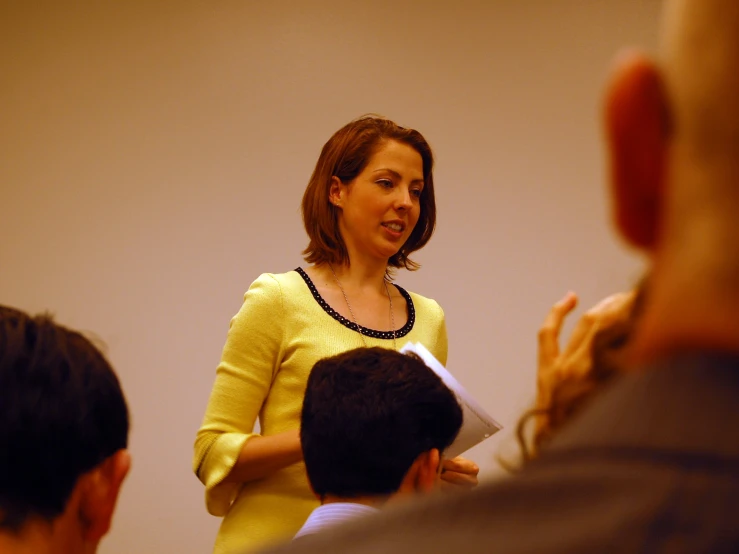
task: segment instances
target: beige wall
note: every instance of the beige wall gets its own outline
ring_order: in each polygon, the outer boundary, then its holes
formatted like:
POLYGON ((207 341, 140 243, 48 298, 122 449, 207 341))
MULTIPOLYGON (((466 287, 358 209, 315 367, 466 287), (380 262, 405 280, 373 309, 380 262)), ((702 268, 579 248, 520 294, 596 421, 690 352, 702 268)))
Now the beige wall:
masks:
MULTIPOLYGON (((239 307, 243 292, 261 271, 280 272, 298 266, 305 240, 298 213, 300 197, 321 147, 333 131, 362 112, 379 112, 424 132, 436 150, 439 220, 437 236, 418 256, 424 269, 398 277, 401 285, 438 300, 446 308, 450 338, 449 367, 510 430, 533 395, 536 329, 552 302, 572 288, 589 304, 636 279, 641 264, 617 243, 607 219, 604 167, 597 109, 607 63, 621 44, 655 44, 658 0, 356 1, 212 1, 26 2, 2 0, 0 26, 0 302, 35 311, 51 308, 63 323, 93 331, 106 342, 132 407, 134 468, 123 494, 114 529, 102 552, 209 552, 218 521, 205 513, 202 487, 190 471, 191 445, 204 410, 230 317, 239 307)), ((470 453, 488 476, 496 472, 495 454, 514 451, 510 436, 503 433, 470 453)))

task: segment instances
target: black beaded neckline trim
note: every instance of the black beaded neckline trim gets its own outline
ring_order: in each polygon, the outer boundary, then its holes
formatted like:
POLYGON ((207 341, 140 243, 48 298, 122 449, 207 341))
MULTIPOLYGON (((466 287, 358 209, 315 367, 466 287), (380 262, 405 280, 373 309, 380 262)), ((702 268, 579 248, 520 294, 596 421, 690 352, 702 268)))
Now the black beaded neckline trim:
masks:
POLYGON ((312 280, 302 268, 299 267, 294 270, 299 273, 309 288, 314 298, 323 309, 336 320, 343 324, 346 327, 369 337, 388 340, 404 337, 412 330, 415 322, 415 308, 410 294, 404 289, 398 285, 394 285, 406 301, 408 308, 408 319, 405 325, 394 333, 391 331, 378 331, 358 325, 343 316, 337 312, 325 301, 316 288, 312 280))

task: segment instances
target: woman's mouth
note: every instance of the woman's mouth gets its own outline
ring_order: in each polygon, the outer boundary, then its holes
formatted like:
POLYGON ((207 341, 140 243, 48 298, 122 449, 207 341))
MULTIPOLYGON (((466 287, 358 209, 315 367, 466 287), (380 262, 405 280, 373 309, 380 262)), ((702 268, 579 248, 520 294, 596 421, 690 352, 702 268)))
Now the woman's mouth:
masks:
POLYGON ((401 233, 405 230, 405 226, 403 223, 399 222, 385 222, 387 223, 382 223, 382 225, 390 230, 395 232, 397 233, 401 233))

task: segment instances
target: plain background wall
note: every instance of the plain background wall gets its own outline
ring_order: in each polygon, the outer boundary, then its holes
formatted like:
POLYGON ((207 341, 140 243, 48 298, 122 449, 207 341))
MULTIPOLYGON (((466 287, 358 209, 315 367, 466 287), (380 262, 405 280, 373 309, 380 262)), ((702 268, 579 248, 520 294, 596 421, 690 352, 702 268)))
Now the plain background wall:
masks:
POLYGON ((215 1, 24 2, 3 0, 0 21, 0 302, 32 311, 51 309, 61 323, 95 332, 104 342, 126 390, 133 416, 131 445, 135 465, 123 492, 112 534, 103 542, 102 553, 209 552, 219 521, 205 513, 202 487, 191 472, 192 443, 204 411, 230 318, 239 308, 244 291, 260 272, 283 272, 298 266, 306 241, 299 215, 300 197, 323 143, 344 123, 366 112, 378 112, 423 132, 437 153, 438 230, 432 242, 416 256, 423 270, 399 275, 397 283, 439 301, 447 312, 450 343, 449 368, 508 429, 469 453, 489 478, 499 471, 495 455, 517 453, 510 432, 534 394, 536 330, 551 304, 572 288, 586 305, 635 282, 642 264, 615 239, 608 210, 598 105, 608 64, 622 44, 656 45, 659 0, 215 1))

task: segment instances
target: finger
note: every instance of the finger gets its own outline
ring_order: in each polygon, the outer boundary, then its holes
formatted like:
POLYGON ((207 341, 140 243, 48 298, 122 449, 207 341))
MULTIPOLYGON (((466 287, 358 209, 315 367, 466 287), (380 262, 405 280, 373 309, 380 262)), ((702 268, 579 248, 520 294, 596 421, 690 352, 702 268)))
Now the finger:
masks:
POLYGON ((472 461, 462 457, 456 457, 452 459, 444 459, 442 462, 442 474, 450 471, 459 473, 477 476, 479 472, 479 467, 472 461))
POLYGON ((632 291, 622 292, 611 296, 603 305, 599 306, 599 311, 601 320, 606 323, 618 320, 622 320, 628 318, 632 309, 636 296, 636 291, 632 291))
POLYGON ((565 361, 564 366, 569 368, 567 373, 571 375, 581 375, 587 372, 592 364, 592 352, 593 342, 599 332, 627 319, 634 301, 635 293, 631 291, 624 293, 619 293, 606 298, 588 312, 588 317, 591 324, 585 331, 576 344, 573 340, 566 349, 562 357, 565 361))
POLYGON ((539 350, 538 354, 539 358, 539 367, 547 366, 559 356, 559 336, 563 322, 567 314, 573 310, 577 303, 577 296, 572 292, 568 292, 566 296, 558 302, 552 307, 539 331, 539 350))
POLYGON ((587 346, 595 331, 613 319, 615 315, 623 312, 624 306, 628 304, 629 300, 633 302, 634 295, 633 291, 626 293, 616 293, 605 298, 589 309, 580 319, 576 325, 565 348, 562 352, 562 358, 570 358, 576 352, 587 346))
POLYGON ((443 482, 459 487, 468 488, 472 488, 478 485, 478 479, 476 474, 472 475, 468 473, 461 473, 454 471, 447 471, 441 474, 441 478, 443 482))

